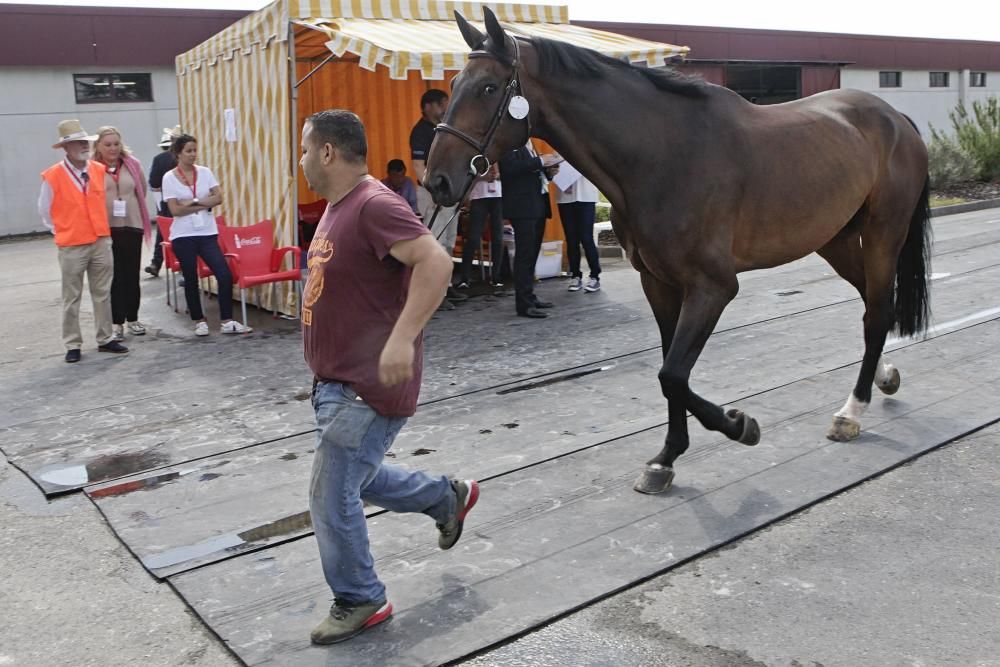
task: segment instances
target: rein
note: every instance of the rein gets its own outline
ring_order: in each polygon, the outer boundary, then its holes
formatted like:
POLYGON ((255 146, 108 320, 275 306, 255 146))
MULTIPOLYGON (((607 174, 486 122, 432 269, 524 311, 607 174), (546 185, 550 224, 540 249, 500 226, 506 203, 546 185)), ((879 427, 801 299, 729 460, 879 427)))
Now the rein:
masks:
MULTIPOLYGON (((520 93, 521 87, 518 74, 519 58, 519 47, 517 39, 512 39, 514 50, 511 75, 506 85, 504 95, 483 139, 477 140, 465 132, 443 122, 439 123, 435 128, 435 132, 440 132, 456 136, 476 150, 477 154, 471 158, 469 165, 469 175, 458 202, 463 201, 471 189, 476 179, 485 175, 493 165, 486 154, 514 97, 520 93), (481 172, 477 166, 477 162, 483 165, 481 172)), ((478 50, 470 52, 469 59, 486 57, 500 60, 495 55, 487 51, 478 50)), ((438 214, 442 207, 437 205, 427 227, 432 228, 438 214)), ((456 212, 437 236, 437 241, 459 213, 456 206, 456 212)), ((529 117, 525 114, 524 119, 528 126, 529 137, 531 129, 529 117)))

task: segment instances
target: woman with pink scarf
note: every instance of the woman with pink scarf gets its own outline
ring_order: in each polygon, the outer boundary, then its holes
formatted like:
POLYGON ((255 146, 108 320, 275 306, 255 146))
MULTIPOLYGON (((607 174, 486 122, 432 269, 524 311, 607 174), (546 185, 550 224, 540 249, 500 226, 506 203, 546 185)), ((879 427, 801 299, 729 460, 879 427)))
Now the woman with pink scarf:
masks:
POLYGON ((151 236, 151 225, 146 202, 145 179, 141 165, 124 144, 119 129, 109 126, 99 128, 93 151, 93 158, 106 166, 105 184, 108 218, 111 229, 114 270, 111 292, 112 315, 115 339, 123 340, 126 322, 129 334, 138 336, 146 334, 146 329, 138 320, 140 297, 140 272, 143 238, 149 243, 151 236))

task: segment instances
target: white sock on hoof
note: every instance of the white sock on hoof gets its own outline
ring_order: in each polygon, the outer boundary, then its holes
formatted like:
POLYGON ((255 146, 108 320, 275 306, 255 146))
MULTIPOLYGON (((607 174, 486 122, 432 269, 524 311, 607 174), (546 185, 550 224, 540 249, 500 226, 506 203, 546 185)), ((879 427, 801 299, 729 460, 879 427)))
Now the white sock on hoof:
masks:
POLYGON ((869 404, 861 401, 854 396, 852 392, 844 406, 834 416, 846 418, 856 423, 860 423, 861 416, 867 408, 869 404))

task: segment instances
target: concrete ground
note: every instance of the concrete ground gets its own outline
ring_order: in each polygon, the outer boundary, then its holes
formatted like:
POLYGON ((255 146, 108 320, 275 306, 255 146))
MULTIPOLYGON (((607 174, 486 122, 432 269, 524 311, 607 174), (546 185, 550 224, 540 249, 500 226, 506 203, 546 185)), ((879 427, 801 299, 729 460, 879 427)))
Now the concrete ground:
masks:
MULTIPOLYGON (((1000 520, 1000 426, 994 425, 728 546, 466 662, 472 665, 662 665, 667 666, 790 665, 960 665, 1000 667, 1000 572, 995 555, 1000 520)), ((156 583, 109 530, 96 508, 80 493, 47 501, 25 475, 0 458, 0 665, 239 665, 167 584, 156 583)), ((0 322, 0 378, 29 373, 40 365, 60 364, 58 271, 51 240, 0 244, 0 302, 5 316, 0 322)), ((188 335, 189 321, 162 306, 162 281, 144 281, 143 318, 168 335, 188 335)), ((83 353, 101 361, 88 339, 83 353)), ((93 326, 84 316, 85 337, 93 326)))

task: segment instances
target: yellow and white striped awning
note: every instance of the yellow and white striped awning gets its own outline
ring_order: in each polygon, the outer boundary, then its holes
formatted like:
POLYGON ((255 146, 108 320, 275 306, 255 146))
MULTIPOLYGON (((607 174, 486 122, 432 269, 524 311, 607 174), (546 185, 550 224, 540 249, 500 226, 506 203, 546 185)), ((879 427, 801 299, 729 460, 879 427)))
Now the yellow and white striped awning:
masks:
MULTIPOLYGON (((358 55, 360 67, 373 70, 379 65, 387 67, 392 79, 406 79, 409 71, 417 70, 425 80, 443 80, 445 70, 461 70, 467 62, 469 50, 454 20, 309 18, 298 22, 328 35, 327 48, 339 58, 349 54, 358 55)), ((667 59, 686 55, 688 48, 633 38, 565 23, 531 22, 505 22, 505 26, 511 33, 529 37, 545 37, 592 49, 612 57, 626 59, 632 62, 643 62, 651 66, 663 65, 667 59)), ((485 26, 472 21, 479 29, 485 31, 485 26)))

